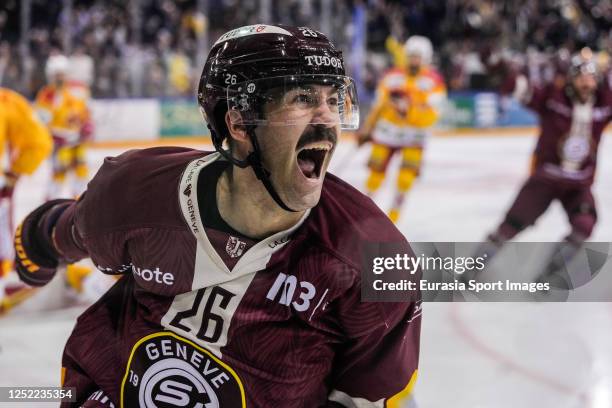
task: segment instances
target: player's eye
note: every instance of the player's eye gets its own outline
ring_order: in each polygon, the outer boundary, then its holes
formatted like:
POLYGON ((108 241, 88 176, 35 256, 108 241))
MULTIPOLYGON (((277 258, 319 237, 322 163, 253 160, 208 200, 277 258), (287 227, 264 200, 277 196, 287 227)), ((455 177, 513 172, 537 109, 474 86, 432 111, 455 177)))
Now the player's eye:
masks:
POLYGON ((339 98, 336 96, 338 95, 336 95, 329 97, 327 100, 327 104, 331 107, 337 107, 339 104, 339 98))
POLYGON ((309 93, 305 92, 300 92, 296 94, 295 94, 292 100, 292 103, 299 104, 304 104, 311 105, 315 103, 315 99, 313 95, 309 93))

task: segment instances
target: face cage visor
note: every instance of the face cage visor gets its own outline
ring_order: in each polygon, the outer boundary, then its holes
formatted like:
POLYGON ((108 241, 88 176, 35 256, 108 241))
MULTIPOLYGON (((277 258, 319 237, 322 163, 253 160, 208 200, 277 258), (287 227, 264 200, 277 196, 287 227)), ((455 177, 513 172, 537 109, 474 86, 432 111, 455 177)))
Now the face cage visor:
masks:
POLYGON ((311 75, 295 75, 266 78, 227 85, 228 110, 231 123, 235 125, 265 125, 280 126, 315 125, 340 126, 341 129, 358 129, 359 123, 359 107, 355 83, 350 77, 344 76, 324 74, 315 74, 311 75))

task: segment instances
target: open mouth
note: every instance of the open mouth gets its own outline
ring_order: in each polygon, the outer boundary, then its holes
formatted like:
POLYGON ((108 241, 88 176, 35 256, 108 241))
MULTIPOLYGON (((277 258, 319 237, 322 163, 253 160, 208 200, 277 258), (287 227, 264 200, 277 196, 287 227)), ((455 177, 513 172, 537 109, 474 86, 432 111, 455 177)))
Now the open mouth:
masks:
POLYGON ((306 178, 311 179, 319 179, 325 159, 332 147, 330 142, 321 142, 304 146, 298 153, 297 160, 299 168, 306 178))

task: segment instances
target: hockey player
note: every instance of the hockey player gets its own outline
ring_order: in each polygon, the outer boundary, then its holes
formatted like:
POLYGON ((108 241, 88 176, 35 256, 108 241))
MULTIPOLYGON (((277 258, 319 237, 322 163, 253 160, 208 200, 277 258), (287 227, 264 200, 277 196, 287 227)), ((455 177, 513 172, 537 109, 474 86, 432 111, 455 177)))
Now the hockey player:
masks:
MULTIPOLYGON (((553 83, 540 87, 532 86, 526 77, 521 75, 512 78, 515 97, 540 116, 540 133, 533 157, 531 174, 521 189, 501 224, 488 238, 488 242, 479 248, 479 252, 487 252, 491 257, 507 241, 532 224, 544 213, 552 201, 559 200, 567 214, 571 229, 538 280, 547 281, 573 258, 580 246, 591 234, 597 220, 597 213, 591 187, 595 176, 598 148, 602 133, 612 116, 612 93, 608 80, 600 78, 594 61, 579 54, 572 58, 567 75, 566 86, 561 87, 553 83)), ((569 288, 572 282, 565 282, 560 284, 569 288)))
POLYGON ((14 92, 4 88, 0 88, 0 157, 8 156, 9 162, 3 166, 4 170, 0 174, 0 313, 4 308, 6 275, 12 270, 13 260, 12 236, 13 232, 12 213, 12 204, 14 188, 19 176, 33 173, 38 167, 51 153, 52 143, 50 135, 25 98, 14 92))
POLYGON ((45 69, 48 84, 40 90, 36 98, 36 108, 40 116, 50 129, 54 142, 54 148, 52 158, 52 179, 48 191, 48 199, 56 198, 63 196, 62 191, 66 178, 70 173, 74 173, 74 179, 71 186, 69 195, 75 196, 81 193, 85 188, 88 177, 85 143, 91 138, 93 127, 88 106, 89 90, 86 84, 68 79, 69 61, 64 55, 52 55, 48 59, 45 69))
MULTIPOLYGON (((52 179, 48 186, 47 199, 69 196, 75 197, 84 191, 88 180, 88 169, 86 157, 86 144, 92 136, 93 126, 88 105, 90 96, 89 88, 86 83, 72 79, 73 74, 82 77, 87 77, 80 73, 72 72, 69 59, 63 55, 58 54, 49 56, 45 68, 45 74, 49 83, 38 92, 35 105, 39 115, 48 127, 53 137, 54 145, 52 156, 52 179), (68 177, 71 176, 68 192, 63 191, 68 177)), ((65 277, 67 285, 73 289, 75 296, 83 292, 83 281, 91 277, 97 279, 92 273, 92 268, 83 264, 76 263, 67 266, 65 277)))
POLYGON ((410 390, 416 378, 420 325, 420 307, 417 297, 405 303, 361 303, 361 258, 364 245, 374 243, 384 257, 386 243, 399 244, 403 251, 411 251, 405 239, 369 199, 326 171, 342 128, 357 128, 358 106, 353 80, 345 76, 343 56, 323 34, 305 27, 255 25, 238 28, 221 36, 213 45, 200 78, 198 100, 209 127, 217 153, 167 147, 133 151, 106 160, 79 200, 53 200, 28 215, 19 228, 15 242, 19 256, 19 273, 24 281, 42 286, 52 278, 59 263, 90 256, 102 272, 125 275, 99 301, 82 314, 66 346, 63 359, 64 386, 77 387, 77 405, 142 407, 167 406, 268 407, 395 406, 410 390))
POLYGON ((393 68, 382 78, 377 90, 377 98, 364 126, 358 134, 360 144, 372 139, 373 145, 369 162, 370 174, 366 183, 366 188, 369 195, 373 195, 379 188, 384 180, 389 162, 396 152, 401 155, 401 163, 397 181, 397 190, 392 207, 389 212, 389 218, 395 223, 399 218, 404 199, 420 171, 424 144, 430 128, 438 120, 440 103, 445 99, 446 91, 442 79, 430 65, 433 52, 432 44, 427 38, 420 36, 412 36, 405 42, 404 51, 407 58, 407 65, 393 68))

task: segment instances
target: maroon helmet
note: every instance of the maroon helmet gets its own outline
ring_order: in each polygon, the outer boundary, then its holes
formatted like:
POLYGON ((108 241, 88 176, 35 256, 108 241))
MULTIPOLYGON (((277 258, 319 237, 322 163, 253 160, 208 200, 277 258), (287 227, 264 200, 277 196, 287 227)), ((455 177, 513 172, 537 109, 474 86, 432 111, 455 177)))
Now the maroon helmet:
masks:
POLYGON ((340 123, 345 128, 356 129, 358 125, 358 106, 356 93, 352 80, 345 76, 345 69, 342 55, 324 34, 306 27, 294 27, 282 25, 267 25, 261 24, 241 27, 230 31, 221 36, 214 44, 209 54, 202 73, 198 89, 198 102, 211 131, 211 135, 216 147, 221 144, 227 135, 224 117, 228 109, 240 111, 243 124, 264 124, 265 120, 257 110, 266 99, 266 92, 273 88, 280 89, 306 82, 333 83, 342 91, 343 102, 340 123))
MULTIPOLYGON (((344 62, 341 51, 336 48, 324 34, 306 27, 261 24, 241 27, 223 34, 213 45, 203 69, 198 89, 198 103, 210 130, 212 140, 216 149, 235 165, 242 167, 251 166, 277 203, 283 208, 290 211, 278 197, 269 180, 269 173, 263 167, 256 136, 254 131, 257 126, 269 123, 263 112, 263 106, 272 100, 282 107, 284 93, 297 87, 309 89, 308 84, 330 85, 337 89, 334 105, 337 114, 328 119, 346 129, 358 129, 359 109, 355 85, 352 79, 346 76, 344 62), (222 146, 228 135, 225 116, 229 110, 231 122, 245 125, 254 149, 246 160, 238 160, 222 146)), ((312 100, 316 100, 317 95, 311 95, 312 100)))
POLYGON ((568 70, 569 77, 574 77, 583 74, 594 75, 596 78, 598 73, 597 66, 593 58, 586 56, 581 53, 574 55, 571 59, 568 70))

